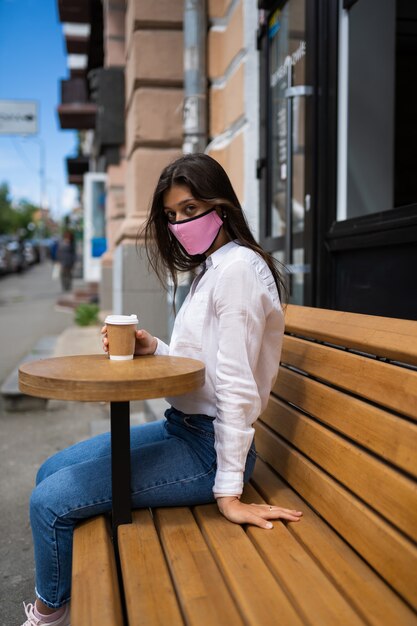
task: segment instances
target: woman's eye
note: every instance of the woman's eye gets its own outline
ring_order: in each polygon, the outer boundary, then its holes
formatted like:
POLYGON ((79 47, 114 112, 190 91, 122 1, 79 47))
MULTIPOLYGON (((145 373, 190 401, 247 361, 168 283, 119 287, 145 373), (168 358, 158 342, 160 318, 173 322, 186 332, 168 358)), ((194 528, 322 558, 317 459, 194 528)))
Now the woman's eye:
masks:
POLYGON ((186 212, 189 214, 193 213, 196 209, 197 207, 194 205, 188 205, 186 208, 186 212))
POLYGON ((168 221, 173 222, 177 221, 176 220, 176 214, 174 212, 168 211, 166 213, 165 211, 166 218, 167 216, 168 221))

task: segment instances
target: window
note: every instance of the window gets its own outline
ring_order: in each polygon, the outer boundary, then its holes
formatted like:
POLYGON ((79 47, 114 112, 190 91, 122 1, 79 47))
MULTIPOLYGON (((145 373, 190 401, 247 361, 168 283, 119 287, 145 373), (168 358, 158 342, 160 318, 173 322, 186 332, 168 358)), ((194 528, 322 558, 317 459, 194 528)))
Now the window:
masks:
POLYGON ((415 78, 417 69, 417 8, 414 0, 358 0, 348 9, 344 9, 346 2, 340 2, 339 59, 338 201, 337 217, 339 221, 366 216, 391 210, 417 201, 416 155, 417 123, 415 113, 417 106, 417 90, 415 78))

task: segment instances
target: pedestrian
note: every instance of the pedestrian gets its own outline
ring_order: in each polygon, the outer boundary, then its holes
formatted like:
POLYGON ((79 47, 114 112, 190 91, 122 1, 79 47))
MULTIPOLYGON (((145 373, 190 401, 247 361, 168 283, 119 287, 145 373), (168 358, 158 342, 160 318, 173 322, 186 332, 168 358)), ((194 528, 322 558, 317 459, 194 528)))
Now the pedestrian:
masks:
MULTIPOLYGON (((166 506, 190 506, 216 501, 221 514, 236 524, 250 523, 265 529, 271 528, 274 518, 297 522, 303 513, 275 506, 247 504, 240 500, 244 484, 252 474, 256 459, 253 424, 266 406, 269 394, 277 374, 283 336, 284 320, 280 299, 283 289, 282 280, 273 258, 255 242, 227 174, 215 160, 204 154, 184 155, 163 170, 155 190, 144 234, 149 260, 157 274, 164 282, 168 273, 176 286, 178 272, 188 270, 199 271, 177 316, 169 346, 143 328, 136 333, 136 355, 175 355, 201 359, 206 365, 206 382, 202 389, 168 399, 170 406, 161 420, 133 427, 131 431, 132 501, 134 508, 166 506)), ((41 466, 31 500, 31 522, 34 541, 36 569, 36 604, 26 606, 27 626, 41 625, 66 626, 69 622, 72 538, 74 526, 83 519, 111 511, 110 438, 108 433, 77 444, 54 455, 41 466)), ((107 329, 103 327, 103 348, 108 351, 107 329)), ((92 607, 99 614, 101 607, 92 607)))
POLYGON ((67 229, 63 234, 62 238, 58 243, 56 254, 56 259, 60 266, 60 277, 62 289, 65 292, 71 291, 72 285, 72 273, 76 258, 74 240, 73 234, 67 229))

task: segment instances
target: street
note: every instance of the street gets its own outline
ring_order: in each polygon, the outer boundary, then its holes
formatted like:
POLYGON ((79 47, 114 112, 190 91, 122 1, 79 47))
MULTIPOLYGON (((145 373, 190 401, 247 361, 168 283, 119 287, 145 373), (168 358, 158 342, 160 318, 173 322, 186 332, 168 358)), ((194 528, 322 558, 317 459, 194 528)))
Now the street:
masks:
MULTIPOLYGON (((1 503, 0 524, 0 605, 1 609, 0 626, 20 626, 24 621, 23 602, 34 602, 34 569, 32 541, 28 515, 28 504, 37 469, 46 458, 58 450, 90 436, 93 424, 108 425, 108 411, 106 406, 98 403, 84 403, 52 401, 48 403, 47 409, 29 412, 5 412, 3 401, 0 396, 0 499, 1 503)), ((60 283, 51 279, 51 263, 47 261, 20 275, 10 275, 0 279, 0 319, 1 357, 0 381, 2 381, 41 337, 61 334, 64 330, 73 326, 73 313, 69 311, 55 310, 55 302, 60 293, 60 283)))
POLYGON ((0 278, 0 343, 1 347, 0 378, 0 384, 40 338, 49 335, 57 335, 73 323, 73 312, 55 311, 55 303, 61 292, 59 280, 52 280, 52 263, 46 259, 44 262, 33 266, 21 274, 11 274, 0 278))

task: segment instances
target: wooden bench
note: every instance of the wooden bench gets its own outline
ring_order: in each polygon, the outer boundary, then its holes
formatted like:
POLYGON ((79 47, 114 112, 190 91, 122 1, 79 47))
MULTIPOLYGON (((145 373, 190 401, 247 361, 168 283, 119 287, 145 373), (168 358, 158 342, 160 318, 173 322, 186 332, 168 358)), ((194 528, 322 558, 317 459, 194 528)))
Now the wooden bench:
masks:
MULTIPOLYGON (((417 624, 417 326, 417 321, 407 321, 288 305, 286 316, 286 333, 279 376, 267 409, 256 424, 256 444, 259 457, 251 484, 246 487, 243 498, 249 502, 267 502, 304 511, 301 523, 276 522, 272 531, 232 524, 220 515, 216 505, 135 511, 133 524, 118 527, 123 586, 129 626, 144 625, 291 625, 332 626, 364 624, 378 626, 401 626, 417 624)), ((100 614, 100 626, 121 625, 124 621, 113 549, 105 517, 88 520, 75 530, 71 626, 97 626, 97 609, 100 614)))

